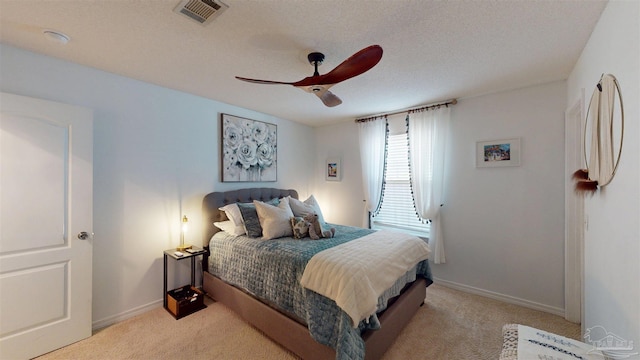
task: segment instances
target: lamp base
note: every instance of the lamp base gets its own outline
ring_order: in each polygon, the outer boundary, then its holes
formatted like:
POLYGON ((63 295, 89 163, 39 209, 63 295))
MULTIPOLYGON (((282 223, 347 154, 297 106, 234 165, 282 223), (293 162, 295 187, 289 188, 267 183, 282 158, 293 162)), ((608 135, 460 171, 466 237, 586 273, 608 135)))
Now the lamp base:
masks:
POLYGON ((192 248, 192 245, 181 245, 177 247, 176 250, 180 251, 184 251, 184 250, 192 248))

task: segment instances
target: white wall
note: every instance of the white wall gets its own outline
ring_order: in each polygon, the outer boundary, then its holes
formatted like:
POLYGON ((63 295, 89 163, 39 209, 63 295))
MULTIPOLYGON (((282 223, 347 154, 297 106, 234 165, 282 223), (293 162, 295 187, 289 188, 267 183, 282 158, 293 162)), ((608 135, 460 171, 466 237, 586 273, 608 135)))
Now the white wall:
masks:
POLYGON ((534 306, 540 304, 549 311, 562 313, 564 308, 564 139, 565 82, 558 82, 549 84, 485 96, 461 100, 452 110, 451 136, 449 144, 446 197, 443 209, 443 223, 447 260, 445 264, 434 266, 434 275, 443 280, 529 301, 534 306), (521 137, 521 166, 498 168, 475 168, 475 142, 507 138, 521 137))
POLYGON ((598 325, 603 326, 606 330, 634 343, 636 352, 640 351, 640 149, 640 128, 638 124, 640 112, 640 1, 610 1, 604 11, 568 81, 568 98, 572 103, 576 101, 584 88, 587 102, 602 73, 611 73, 618 79, 623 97, 625 116, 623 152, 617 172, 611 183, 592 196, 587 196, 585 207, 588 224, 585 235, 585 329, 598 325))
MULTIPOLYGON (((88 107, 94 109, 94 224, 93 315, 94 325, 101 326, 161 303, 163 275, 162 251, 178 245, 181 213, 189 217, 193 231, 187 234, 187 243, 201 244, 201 204, 203 196, 209 192, 252 186, 295 188, 303 195, 310 191, 309 181, 314 170, 313 164, 299 159, 315 159, 313 128, 210 100, 17 49, 0 44, 0 91, 88 107), (219 113, 226 113, 278 124, 278 181, 267 183, 221 183, 219 172, 219 113)), ((189 282, 187 260, 170 279, 170 288, 189 282)))
MULTIPOLYGON (((555 313, 562 313, 564 309, 564 112, 566 104, 566 82, 548 84, 501 93, 460 100, 452 109, 445 205, 443 209, 443 226, 447 264, 433 265, 434 275, 439 279, 460 286, 555 313), (522 137, 522 153, 521 166, 505 168, 475 168, 475 141, 509 138, 522 137)), ((320 201, 343 202, 327 219, 360 226, 363 207, 362 177, 356 125, 352 122, 315 129, 319 163, 327 156, 343 156, 344 177, 341 183, 319 182, 315 192, 321 195, 320 201)))
POLYGON ((345 123, 315 128, 315 132, 317 148, 315 160, 316 161, 314 194, 321 206, 326 221, 351 226, 362 226, 365 206, 364 201, 364 194, 362 190, 362 176, 358 135, 358 131, 355 122, 351 121, 345 123), (341 158, 342 177, 341 181, 325 181, 325 166, 328 158, 341 158))

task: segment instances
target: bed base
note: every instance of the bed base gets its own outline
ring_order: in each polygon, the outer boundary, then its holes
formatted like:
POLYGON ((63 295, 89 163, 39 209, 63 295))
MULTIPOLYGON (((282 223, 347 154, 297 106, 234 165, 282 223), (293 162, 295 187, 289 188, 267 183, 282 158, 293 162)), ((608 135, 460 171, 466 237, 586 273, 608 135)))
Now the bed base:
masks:
MULTIPOLYGON (((203 287, 208 296, 228 307, 246 321, 261 331, 270 338, 303 359, 316 360, 336 359, 335 349, 319 343, 312 338, 306 326, 285 315, 281 312, 233 286, 226 283, 208 272, 203 271, 203 287)), ((391 345, 402 329, 412 318, 424 301, 427 280, 419 278, 400 295, 379 317, 381 329, 373 331, 365 331, 362 336, 365 343, 365 360, 379 360, 385 352, 391 345)))

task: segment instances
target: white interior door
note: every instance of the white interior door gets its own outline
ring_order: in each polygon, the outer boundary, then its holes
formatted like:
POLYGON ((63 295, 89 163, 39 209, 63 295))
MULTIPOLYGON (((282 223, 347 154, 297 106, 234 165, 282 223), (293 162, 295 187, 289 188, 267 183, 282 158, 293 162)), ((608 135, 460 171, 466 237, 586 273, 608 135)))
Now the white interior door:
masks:
POLYGON ((91 332, 92 280, 92 159, 93 118, 91 110, 58 103, 4 93, 0 94, 0 359, 23 359, 35 357, 90 336, 91 332), (81 231, 89 234, 85 240, 78 237, 81 231))

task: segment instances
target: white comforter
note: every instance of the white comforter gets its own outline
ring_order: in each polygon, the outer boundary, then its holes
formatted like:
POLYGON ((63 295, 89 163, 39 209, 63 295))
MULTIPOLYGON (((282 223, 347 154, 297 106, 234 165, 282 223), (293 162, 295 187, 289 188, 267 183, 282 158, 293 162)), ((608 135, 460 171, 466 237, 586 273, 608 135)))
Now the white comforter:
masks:
POLYGON ((330 298, 351 317, 354 328, 358 325, 360 321, 367 319, 376 312, 377 302, 378 297, 388 288, 392 286, 399 277, 411 269, 419 262, 428 258, 430 251, 425 241, 417 237, 401 233, 381 230, 363 237, 320 252, 311 258, 304 271, 301 281, 302 286, 330 298))

